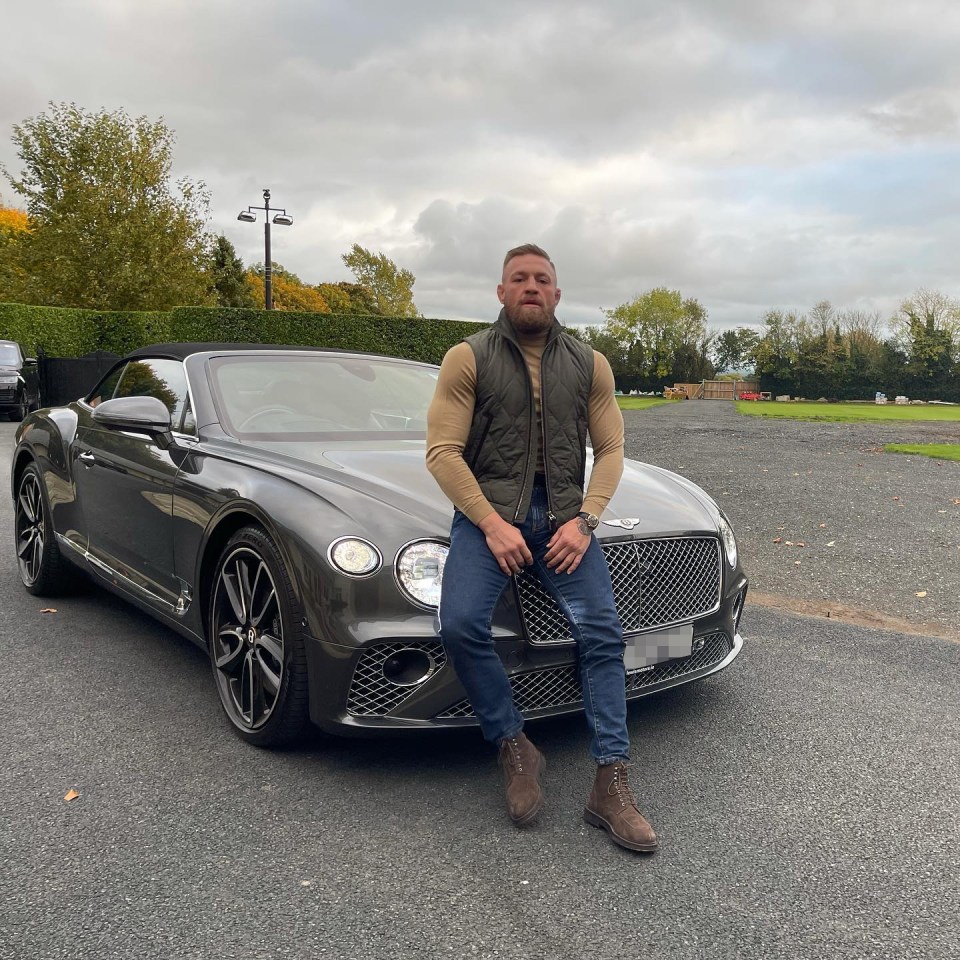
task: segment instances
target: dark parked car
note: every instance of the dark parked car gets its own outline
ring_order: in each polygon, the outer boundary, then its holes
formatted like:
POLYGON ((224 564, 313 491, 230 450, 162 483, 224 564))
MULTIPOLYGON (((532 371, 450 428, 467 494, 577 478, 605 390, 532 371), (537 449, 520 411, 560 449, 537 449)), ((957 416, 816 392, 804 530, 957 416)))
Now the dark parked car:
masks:
MULTIPOLYGON (((452 509, 424 467, 425 417, 438 372, 436 367, 397 359, 308 349, 176 344, 140 349, 117 364, 85 399, 30 415, 18 430, 12 472, 19 571, 27 590, 39 595, 55 592, 73 564, 206 649, 225 714, 241 737, 262 746, 294 739, 309 720, 331 732, 471 726, 476 719, 434 629, 452 509)), ((733 533, 717 504, 694 484, 666 470, 630 461, 598 531, 609 564, 626 637, 627 690, 631 698, 706 676, 730 664, 742 647, 738 626, 747 588, 733 533)), ((523 573, 503 595, 492 626, 520 708, 533 719, 582 709, 574 645, 559 609, 533 576, 523 573)))
POLYGON ((18 342, 7 340, 0 340, 0 415, 5 414, 13 421, 21 421, 29 411, 37 409, 40 404, 37 362, 35 358, 25 358, 18 342))

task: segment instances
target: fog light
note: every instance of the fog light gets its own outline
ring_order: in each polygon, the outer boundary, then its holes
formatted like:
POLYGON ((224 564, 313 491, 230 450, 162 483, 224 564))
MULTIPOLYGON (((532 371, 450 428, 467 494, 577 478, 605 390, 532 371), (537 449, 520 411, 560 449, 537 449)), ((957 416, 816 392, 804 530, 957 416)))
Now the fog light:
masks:
POLYGON ((426 651, 415 648, 403 648, 391 654, 383 663, 382 670, 384 678, 394 685, 405 687, 411 687, 421 684, 431 676, 436 668, 434 660, 426 651))

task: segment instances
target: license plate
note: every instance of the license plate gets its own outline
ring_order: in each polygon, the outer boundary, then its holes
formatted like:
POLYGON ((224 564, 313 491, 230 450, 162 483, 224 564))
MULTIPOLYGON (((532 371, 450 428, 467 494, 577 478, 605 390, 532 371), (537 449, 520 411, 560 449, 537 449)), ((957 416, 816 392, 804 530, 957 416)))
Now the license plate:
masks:
POLYGON ((627 639, 624 655, 624 662, 627 670, 638 670, 670 659, 687 657, 692 654, 693 626, 688 624, 634 636, 627 639))

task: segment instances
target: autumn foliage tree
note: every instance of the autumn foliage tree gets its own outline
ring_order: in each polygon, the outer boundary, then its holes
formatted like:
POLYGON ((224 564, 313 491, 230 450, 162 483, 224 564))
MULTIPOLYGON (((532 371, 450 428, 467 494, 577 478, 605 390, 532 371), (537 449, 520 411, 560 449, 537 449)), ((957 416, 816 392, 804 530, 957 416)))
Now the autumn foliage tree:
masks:
MULTIPOLYGON (((271 290, 274 310, 330 313, 330 306, 320 292, 314 287, 304 283, 298 276, 276 263, 272 263, 271 272, 271 290)), ((247 281, 252 291, 257 306, 263 306, 265 285, 263 264, 257 264, 247 272, 247 281)))
POLYGON ((26 280, 26 274, 21 262, 21 242, 29 232, 29 222, 26 212, 15 208, 0 206, 0 302, 16 302, 22 299, 22 295, 26 280))
POLYGON ((74 104, 50 104, 47 112, 13 126, 13 140, 23 167, 19 174, 0 168, 27 206, 31 231, 18 243, 21 263, 27 275, 26 302, 50 305, 123 310, 164 310, 176 305, 212 303, 207 270, 207 239, 203 230, 208 217, 208 194, 203 184, 184 179, 171 183, 174 134, 163 121, 129 117, 124 111, 88 113, 74 104))
POLYGON ((420 316, 413 299, 412 288, 415 282, 415 276, 411 271, 400 268, 383 253, 374 253, 354 243, 350 251, 342 256, 342 260, 353 273, 359 286, 365 289, 371 295, 375 313, 384 316, 416 318, 420 316))

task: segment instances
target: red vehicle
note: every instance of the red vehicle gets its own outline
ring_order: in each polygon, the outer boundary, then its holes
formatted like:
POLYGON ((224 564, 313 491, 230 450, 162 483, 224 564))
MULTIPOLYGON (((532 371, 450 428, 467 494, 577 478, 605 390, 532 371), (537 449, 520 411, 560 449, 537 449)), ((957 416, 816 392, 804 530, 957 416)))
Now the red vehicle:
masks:
POLYGON ((747 391, 739 394, 738 399, 743 400, 759 401, 764 400, 770 400, 772 395, 768 392, 759 392, 747 391))

